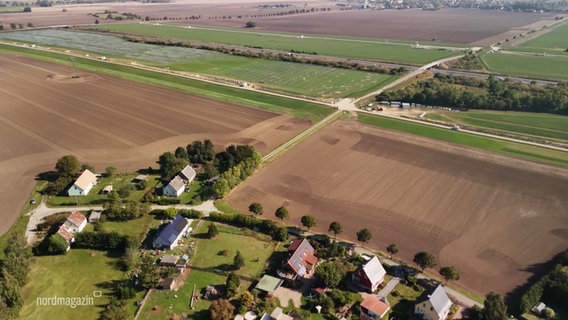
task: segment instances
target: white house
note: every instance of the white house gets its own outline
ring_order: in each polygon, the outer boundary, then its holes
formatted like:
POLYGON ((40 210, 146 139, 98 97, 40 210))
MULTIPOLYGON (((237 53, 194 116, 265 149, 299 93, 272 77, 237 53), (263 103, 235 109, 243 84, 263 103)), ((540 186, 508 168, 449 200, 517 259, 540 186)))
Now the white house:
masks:
POLYGON ((163 194, 167 196, 177 197, 181 195, 185 189, 186 184, 185 182, 180 175, 178 175, 173 179, 164 187, 163 188, 163 194))
POLYGON ((452 303, 441 284, 436 287, 434 291, 426 291, 422 296, 418 298, 415 307, 415 314, 419 315, 422 319, 427 320, 442 320, 446 319, 450 311, 452 303))
POLYGON ((68 196, 86 196, 93 187, 97 182, 97 178, 96 175, 86 168, 81 175, 77 179, 74 183, 68 190, 68 196))

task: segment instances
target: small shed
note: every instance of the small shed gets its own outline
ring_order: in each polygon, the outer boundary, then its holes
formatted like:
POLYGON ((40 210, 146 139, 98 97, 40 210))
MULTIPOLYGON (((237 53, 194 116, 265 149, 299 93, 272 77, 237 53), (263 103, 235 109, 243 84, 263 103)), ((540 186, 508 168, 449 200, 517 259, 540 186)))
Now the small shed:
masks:
POLYGON ((145 181, 147 180, 149 176, 146 174, 141 174, 135 177, 135 178, 130 181, 133 183, 139 183, 143 181, 145 181))
POLYGON ((99 221, 101 216, 102 212, 101 210, 92 210, 89 216, 88 221, 90 223, 94 223, 99 221))
POLYGON ((281 285, 282 285, 283 281, 282 279, 267 275, 264 275, 255 287, 257 289, 266 293, 271 296, 276 292, 281 285))
POLYGON ((164 255, 160 260, 160 261, 159 265, 163 267, 175 267, 180 257, 178 256, 168 255, 164 255))
POLYGON ((176 280, 175 278, 166 278, 162 280, 161 280, 159 284, 159 288, 163 290, 171 290, 174 288, 176 280))
POLYGON ((545 310, 547 306, 542 302, 539 302, 530 310, 534 313, 538 315, 542 315, 540 314, 545 310))
POLYGON ((103 194, 108 194, 113 191, 113 186, 111 185, 106 185, 101 191, 102 194, 105 195, 103 194))

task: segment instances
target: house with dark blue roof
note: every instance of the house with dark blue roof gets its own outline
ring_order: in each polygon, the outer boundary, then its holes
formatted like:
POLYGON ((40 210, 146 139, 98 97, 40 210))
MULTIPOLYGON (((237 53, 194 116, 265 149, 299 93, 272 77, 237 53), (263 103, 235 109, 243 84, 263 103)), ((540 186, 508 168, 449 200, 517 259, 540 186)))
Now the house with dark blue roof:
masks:
POLYGON ((187 230, 189 226, 188 220, 181 216, 182 215, 178 215, 160 231, 158 235, 153 242, 153 247, 156 249, 172 249, 176 247, 179 240, 187 230))

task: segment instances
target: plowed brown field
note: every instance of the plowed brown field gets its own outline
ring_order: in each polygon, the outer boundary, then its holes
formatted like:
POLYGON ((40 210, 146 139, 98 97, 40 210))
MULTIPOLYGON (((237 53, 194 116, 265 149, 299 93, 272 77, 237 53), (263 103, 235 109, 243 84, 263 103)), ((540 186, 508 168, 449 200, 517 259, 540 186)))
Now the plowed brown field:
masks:
POLYGON ((0 55, 0 197, 2 222, 0 226, 0 234, 6 231, 16 219, 25 200, 34 186, 34 176, 43 171, 53 169, 56 159, 66 154, 75 154, 82 162, 91 164, 100 171, 112 164, 121 170, 132 170, 154 166, 159 154, 179 146, 184 146, 196 139, 210 139, 219 146, 235 143, 249 143, 265 154, 309 125, 309 121, 191 95, 139 83, 96 74, 80 74, 80 78, 71 78, 74 72, 68 67, 7 55, 0 55))
POLYGON ((455 265, 461 274, 460 284, 484 294, 490 290, 509 292, 530 277, 530 266, 546 261, 568 246, 568 170, 553 168, 519 160, 510 159, 489 153, 446 144, 427 139, 366 126, 353 121, 340 121, 312 136, 282 156, 236 189, 229 197, 230 203, 245 212, 250 202, 261 202, 265 209, 265 217, 274 218, 273 212, 280 205, 288 206, 291 215, 287 222, 301 226, 300 217, 305 214, 313 214, 317 220, 316 231, 326 232, 330 222, 336 220, 343 224, 343 237, 356 242, 355 232, 363 228, 369 228, 373 235, 369 247, 384 250, 388 244, 395 243, 400 249, 400 256, 409 261, 417 251, 426 250, 436 255, 440 265, 455 265))

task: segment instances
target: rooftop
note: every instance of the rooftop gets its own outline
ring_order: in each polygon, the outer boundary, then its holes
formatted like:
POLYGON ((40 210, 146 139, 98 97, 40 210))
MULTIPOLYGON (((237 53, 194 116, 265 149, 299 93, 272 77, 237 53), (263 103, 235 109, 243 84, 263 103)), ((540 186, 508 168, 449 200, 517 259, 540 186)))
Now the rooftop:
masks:
POLYGON ((388 311, 390 310, 390 306, 384 302, 374 295, 367 295, 360 305, 366 309, 377 315, 379 315, 381 318, 385 316, 388 311))
POLYGON ((83 190, 87 189, 90 183, 91 184, 95 184, 97 180, 97 178, 94 173, 87 169, 85 169, 81 175, 77 179, 74 184, 83 190))
POLYGON ((267 275, 264 275, 255 287, 255 288, 269 293, 270 294, 274 293, 282 284, 283 280, 278 278, 267 275))

